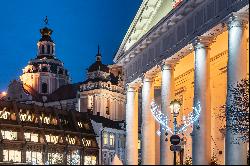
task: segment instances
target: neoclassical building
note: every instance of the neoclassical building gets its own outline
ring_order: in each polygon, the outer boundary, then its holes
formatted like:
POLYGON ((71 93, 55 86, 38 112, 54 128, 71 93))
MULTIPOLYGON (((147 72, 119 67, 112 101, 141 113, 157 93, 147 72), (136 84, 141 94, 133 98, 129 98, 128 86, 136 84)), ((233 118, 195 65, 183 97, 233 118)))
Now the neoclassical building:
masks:
POLYGON ((137 148, 138 138, 138 126, 141 126, 142 144, 142 164, 173 164, 173 152, 170 151, 169 133, 167 137, 169 141, 165 141, 166 137, 164 132, 155 121, 151 111, 151 103, 156 97, 156 91, 160 98, 159 104, 162 112, 170 118, 170 128, 173 121, 170 111, 170 102, 176 99, 182 103, 180 111, 177 121, 178 125, 182 123, 182 117, 193 111, 192 107, 196 107, 200 102, 201 110, 199 119, 180 136, 185 138, 187 142, 183 145, 184 153, 184 158, 188 157, 192 157, 192 164, 210 164, 211 158, 217 157, 217 163, 230 165, 247 163, 247 153, 248 145, 243 143, 235 144, 231 141, 235 136, 230 131, 222 132, 220 129, 224 122, 216 117, 222 105, 230 104, 230 94, 229 87, 249 75, 249 1, 245 0, 180 0, 176 1, 168 0, 143 0, 141 5, 122 42, 114 60, 117 65, 122 66, 125 74, 126 92, 126 164, 138 164, 138 152, 137 148), (157 134, 161 130, 161 136, 157 134), (140 117, 142 122, 138 123, 140 117))

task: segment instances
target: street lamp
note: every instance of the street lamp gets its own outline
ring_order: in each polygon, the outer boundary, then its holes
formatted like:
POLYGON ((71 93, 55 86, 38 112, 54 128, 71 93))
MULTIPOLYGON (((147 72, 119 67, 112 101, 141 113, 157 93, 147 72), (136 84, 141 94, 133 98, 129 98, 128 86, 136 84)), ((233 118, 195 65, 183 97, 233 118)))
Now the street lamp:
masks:
MULTIPOLYGON (((171 136, 170 140, 172 144, 175 144, 172 146, 179 144, 180 142, 180 138, 177 134, 177 121, 176 119, 179 114, 180 109, 181 105, 181 103, 177 100, 176 99, 170 102, 171 115, 172 114, 174 118, 174 134, 175 135, 171 136)), ((176 149, 173 149, 174 153, 174 165, 176 165, 176 149)))
POLYGON ((171 115, 172 114, 174 118, 174 136, 177 132, 177 120, 176 119, 179 114, 180 106, 181 108, 181 103, 177 100, 176 99, 170 102, 171 115))

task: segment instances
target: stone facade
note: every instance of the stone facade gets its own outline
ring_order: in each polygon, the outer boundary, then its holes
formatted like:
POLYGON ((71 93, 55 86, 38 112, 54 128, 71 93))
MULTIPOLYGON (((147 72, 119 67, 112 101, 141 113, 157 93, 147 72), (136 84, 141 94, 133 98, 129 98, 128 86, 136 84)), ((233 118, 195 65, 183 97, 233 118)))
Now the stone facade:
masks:
MULTIPOLYGON (((138 112, 142 113, 141 117, 142 123, 142 164, 173 164, 173 153, 169 149, 170 144, 164 140, 173 134, 168 130, 168 137, 165 136, 166 131, 154 125, 154 119, 152 114, 150 114, 152 100, 156 98, 154 91, 160 88, 160 103, 158 103, 163 112, 169 119, 169 127, 172 128, 173 117, 170 113, 170 102, 176 99, 182 103, 179 116, 177 119, 178 124, 184 123, 182 117, 187 115, 193 112, 192 107, 196 107, 199 102, 202 108, 201 113, 198 120, 181 135, 183 139, 184 159, 192 156, 193 164, 210 164, 212 157, 217 158, 217 163, 222 164, 246 164, 247 149, 247 145, 242 143, 238 144, 233 144, 231 140, 236 136, 229 132, 225 134, 219 130, 224 123, 218 119, 218 114, 223 104, 230 104, 227 95, 229 87, 244 78, 248 78, 249 72, 249 1, 212 0, 198 1, 177 1, 172 9, 164 12, 162 8, 168 9, 167 1, 157 0, 144 0, 125 37, 114 59, 117 64, 123 67, 125 75, 124 79, 127 86, 126 91, 127 95, 126 106, 126 120, 127 124, 126 129, 127 134, 126 141, 126 164, 138 164, 138 158, 137 147, 135 147, 138 137, 138 112), (162 133, 159 140, 159 136, 149 135, 147 132, 162 133), (160 158, 155 157, 157 153, 160 158), (152 20, 158 20, 153 23, 152 20)), ((181 154, 177 153, 179 163, 181 154)))

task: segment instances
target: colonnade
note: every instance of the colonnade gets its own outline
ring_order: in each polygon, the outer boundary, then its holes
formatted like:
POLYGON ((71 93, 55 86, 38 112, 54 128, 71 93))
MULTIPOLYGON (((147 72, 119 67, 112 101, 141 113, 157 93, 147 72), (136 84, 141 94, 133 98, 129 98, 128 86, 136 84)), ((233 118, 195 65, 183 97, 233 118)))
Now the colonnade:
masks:
MULTIPOLYGON (((211 106, 210 83, 210 45, 214 42, 214 37, 204 36, 199 36, 193 41, 194 55, 194 93, 193 106, 196 106, 199 102, 201 106, 201 111, 199 119, 193 126, 192 139, 192 156, 194 165, 209 165, 211 158, 211 106)), ((142 124, 141 128, 142 134, 142 164, 155 164, 155 139, 154 135, 155 131, 155 126, 154 119, 150 111, 152 99, 154 99, 154 75, 146 73, 140 83, 129 83, 127 87, 126 120, 126 164, 130 165, 138 164, 138 90, 141 85, 142 87, 142 124)), ((228 22, 228 57, 227 76, 227 104, 231 104, 228 98, 230 95, 229 87, 243 78, 246 74, 246 70, 247 68, 245 60, 247 55, 246 50, 247 46, 245 40, 243 40, 245 28, 245 18, 240 15, 232 15, 228 22)), ((161 106, 163 114, 170 116, 170 103, 174 98, 174 65, 166 60, 161 67, 161 76, 162 80, 161 89, 161 106)), ((233 144, 230 140, 236 136, 227 130, 225 148, 225 164, 246 164, 246 146, 242 144, 233 144)), ((173 160, 168 157, 170 152, 170 143, 165 141, 166 136, 162 133, 160 140, 160 164, 164 165, 168 164, 172 164, 173 160)))

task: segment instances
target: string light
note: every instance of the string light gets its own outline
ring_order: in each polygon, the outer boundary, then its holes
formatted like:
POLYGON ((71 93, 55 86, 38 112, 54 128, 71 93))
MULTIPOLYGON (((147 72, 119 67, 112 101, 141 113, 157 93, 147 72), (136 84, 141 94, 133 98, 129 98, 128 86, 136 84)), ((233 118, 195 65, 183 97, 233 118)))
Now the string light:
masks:
MULTIPOLYGON (((193 112, 190 112, 187 117, 185 116, 183 116, 183 120, 184 124, 182 124, 178 127, 177 128, 177 134, 178 134, 182 133, 186 131, 188 127, 198 120, 200 115, 201 109, 200 101, 199 103, 198 101, 197 107, 193 107, 193 112)), ((173 134, 173 130, 169 127, 168 122, 169 119, 167 115, 165 115, 160 111, 159 106, 155 103, 154 99, 151 104, 151 110, 152 114, 157 122, 161 124, 161 128, 167 132, 171 132, 169 133, 173 134)), ((159 131, 157 131, 157 134, 159 135, 162 133, 159 131)))

